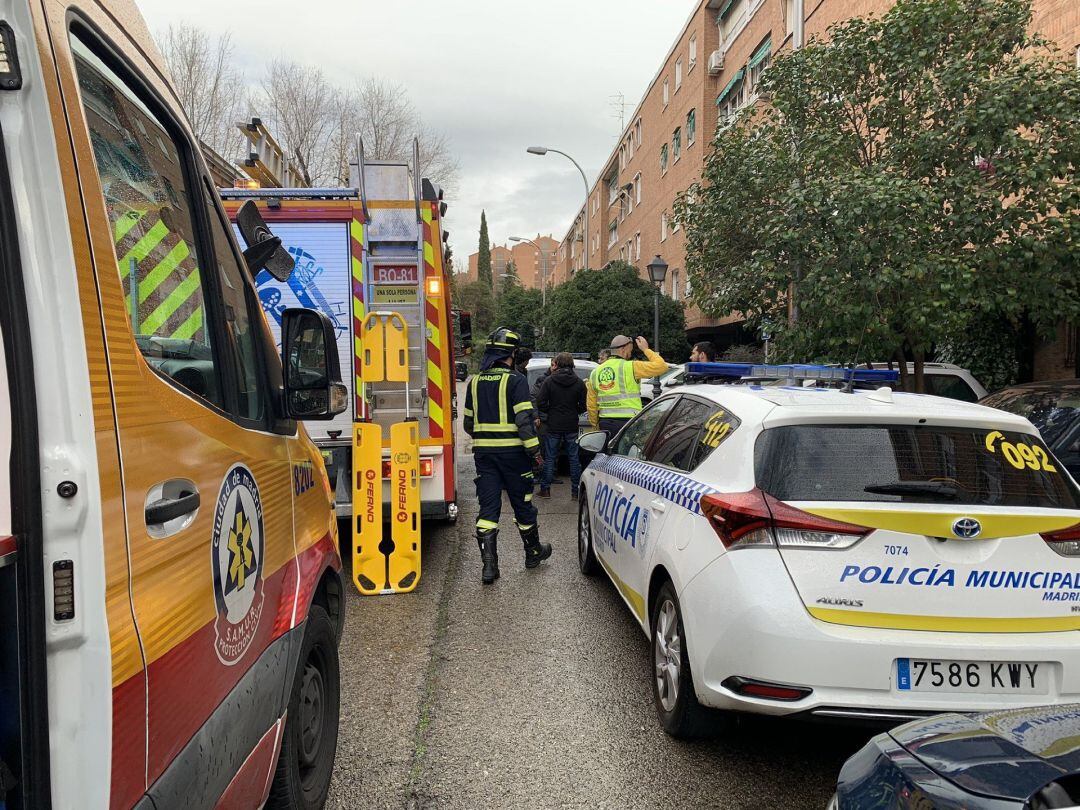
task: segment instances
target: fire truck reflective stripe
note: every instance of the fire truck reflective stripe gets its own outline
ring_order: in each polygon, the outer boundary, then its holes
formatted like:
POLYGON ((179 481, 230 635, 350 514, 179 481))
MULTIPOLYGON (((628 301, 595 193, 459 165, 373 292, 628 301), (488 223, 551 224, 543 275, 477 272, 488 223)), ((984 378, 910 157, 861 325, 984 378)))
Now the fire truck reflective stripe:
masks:
MULTIPOLYGON (((425 294, 425 314, 427 369, 428 411, 428 436, 433 439, 442 439, 449 428, 446 421, 446 396, 442 371, 442 355, 443 345, 439 306, 425 294)), ((437 240, 433 225, 433 204, 423 203, 421 212, 423 235, 424 278, 436 278, 440 275, 435 263, 435 244, 441 245, 441 233, 437 240)), ((437 303, 442 304, 441 297, 437 303)))
POLYGON ((354 218, 350 223, 350 243, 352 278, 354 357, 354 419, 363 419, 366 415, 364 395, 365 389, 361 378, 362 358, 362 323, 366 314, 364 298, 364 281, 363 250, 364 232, 362 223, 354 218))
POLYGON ((134 226, 142 216, 142 212, 129 211, 119 216, 114 226, 114 242, 118 244, 134 226))

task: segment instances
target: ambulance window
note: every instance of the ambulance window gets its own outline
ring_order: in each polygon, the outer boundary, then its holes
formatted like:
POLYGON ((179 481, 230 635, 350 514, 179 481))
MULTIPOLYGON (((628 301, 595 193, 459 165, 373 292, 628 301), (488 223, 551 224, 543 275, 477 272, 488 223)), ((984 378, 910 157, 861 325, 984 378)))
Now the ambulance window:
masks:
POLYGON ((83 105, 112 234, 124 296, 124 306, 139 349, 154 368, 194 394, 222 407, 209 329, 205 317, 203 282, 188 189, 179 150, 161 122, 126 84, 80 40, 72 36, 71 42, 83 105))
POLYGON ((224 308, 226 335, 236 371, 236 415, 246 419, 258 420, 264 417, 264 399, 260 382, 260 369, 255 341, 259 338, 250 317, 249 298, 245 291, 246 283, 237 259, 215 203, 204 189, 216 261, 220 270, 221 288, 224 308))

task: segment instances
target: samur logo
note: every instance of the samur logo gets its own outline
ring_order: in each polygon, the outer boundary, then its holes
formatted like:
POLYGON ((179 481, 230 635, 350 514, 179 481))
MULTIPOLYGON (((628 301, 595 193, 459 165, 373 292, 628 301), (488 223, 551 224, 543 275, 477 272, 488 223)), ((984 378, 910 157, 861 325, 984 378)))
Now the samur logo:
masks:
POLYGON ((615 387, 616 379, 616 375, 614 369, 609 366, 600 367, 598 374, 597 381, 598 388, 603 391, 607 391, 611 390, 615 387))
POLYGON ((263 513, 258 488, 252 472, 242 464, 237 464, 229 469, 223 481, 216 504, 211 558, 217 616, 215 622, 215 647, 219 660, 228 667, 237 663, 249 648, 258 628, 264 603, 263 573, 264 553, 263 513))

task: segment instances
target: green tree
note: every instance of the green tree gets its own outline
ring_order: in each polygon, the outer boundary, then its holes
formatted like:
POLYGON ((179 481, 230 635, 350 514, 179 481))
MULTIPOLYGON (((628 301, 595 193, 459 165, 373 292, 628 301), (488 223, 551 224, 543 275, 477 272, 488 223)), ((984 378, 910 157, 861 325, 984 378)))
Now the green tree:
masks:
POLYGON ((494 326, 495 316, 495 301, 491 290, 480 281, 456 284, 455 289, 454 305, 459 309, 470 313, 472 318, 473 349, 482 351, 483 345, 494 326))
POLYGON ((485 284, 489 291, 493 289, 491 255, 486 212, 482 210, 481 218, 478 253, 478 269, 477 278, 478 282, 485 284))
POLYGON ((534 348, 541 348, 538 343, 543 316, 541 291, 523 287, 513 279, 504 279, 496 305, 496 325, 511 328, 517 331, 521 338, 523 345, 534 348))
MULTIPOLYGON (((644 336, 653 343, 654 286, 642 278, 636 268, 623 262, 613 262, 601 270, 576 273, 569 281, 549 291, 546 322, 546 348, 560 351, 589 352, 594 358, 599 349, 605 348, 614 335, 644 336)), ((665 295, 660 295, 660 352, 669 362, 681 362, 687 358, 690 349, 685 337, 685 321, 683 305, 665 295)))
POLYGON ((1074 238, 1080 209, 1080 76, 1030 31, 1031 0, 900 0, 885 16, 850 20, 831 28, 828 39, 779 56, 763 75, 762 90, 770 108, 748 114, 717 134, 701 180, 677 205, 677 219, 686 226, 687 264, 696 303, 714 317, 741 311, 754 326, 770 320, 780 357, 845 361, 907 357, 915 361, 915 390, 922 390, 923 360, 935 347, 989 319, 1028 324, 1044 336, 1080 313, 1080 279, 1074 238))

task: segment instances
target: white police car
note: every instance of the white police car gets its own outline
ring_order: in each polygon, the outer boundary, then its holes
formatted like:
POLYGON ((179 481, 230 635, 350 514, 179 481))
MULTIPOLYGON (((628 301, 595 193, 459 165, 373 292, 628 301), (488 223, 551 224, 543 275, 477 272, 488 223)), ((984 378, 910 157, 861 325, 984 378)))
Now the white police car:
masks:
MULTIPOLYGON (((579 515, 579 563, 584 574, 606 571, 652 643, 651 661, 656 708, 665 730, 679 737, 701 731, 708 720, 702 706, 781 715, 803 713, 836 718, 908 719, 913 715, 1080 701, 1080 488, 1048 452, 1033 426, 1019 416, 942 398, 877 390, 844 390, 796 385, 798 377, 830 378, 849 371, 816 367, 754 367, 754 376, 793 377, 790 386, 693 384, 659 398, 607 442, 602 432, 581 437, 582 448, 599 453, 584 473, 579 515)), ((689 364, 688 373, 729 377, 752 373, 749 365, 689 364)), ((855 371, 859 384, 895 379, 891 371, 855 371)))

